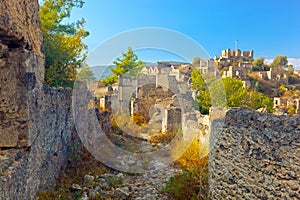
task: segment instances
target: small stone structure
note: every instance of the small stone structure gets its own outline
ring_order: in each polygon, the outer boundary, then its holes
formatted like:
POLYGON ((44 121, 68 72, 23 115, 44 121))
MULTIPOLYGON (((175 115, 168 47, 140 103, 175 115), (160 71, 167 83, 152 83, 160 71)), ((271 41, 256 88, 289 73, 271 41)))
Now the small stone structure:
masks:
POLYGON ((268 80, 274 81, 278 83, 284 84, 288 84, 288 72, 283 69, 274 69, 270 68, 270 69, 271 70, 267 71, 267 74, 268 80))
POLYGON ((278 113, 285 113, 290 107, 294 107, 295 109, 295 114, 299 114, 300 110, 300 106, 299 104, 300 100, 296 96, 292 97, 284 96, 282 97, 275 97, 273 98, 274 108, 278 111, 282 111, 278 113))
POLYGON ((235 108, 227 111, 225 118, 214 119, 211 124, 209 166, 210 199, 222 199, 226 197, 228 199, 300 199, 300 166, 299 162, 300 144, 300 117, 276 116, 269 114, 265 114, 246 109, 235 108))
POLYGON ((199 69, 200 73, 204 75, 208 73, 211 75, 215 76, 216 78, 217 74, 217 71, 215 67, 215 61, 213 59, 203 60, 201 58, 199 65, 200 66, 196 66, 196 69, 199 69))
POLYGON ((162 122, 162 132, 173 133, 174 131, 176 132, 181 130, 181 125, 182 121, 181 110, 179 107, 170 107, 166 109, 165 110, 165 115, 162 122))

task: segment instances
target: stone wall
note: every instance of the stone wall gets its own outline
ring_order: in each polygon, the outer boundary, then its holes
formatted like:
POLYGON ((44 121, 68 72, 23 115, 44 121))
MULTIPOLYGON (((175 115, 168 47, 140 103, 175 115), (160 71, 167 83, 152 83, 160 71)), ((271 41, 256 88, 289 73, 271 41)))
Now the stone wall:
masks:
POLYGON ((43 86, 44 74, 44 58, 42 50, 42 41, 38 11, 38 1, 16 0, 5 0, 0 2, 0 186, 0 199, 34 199, 38 190, 46 188, 52 185, 55 178, 66 163, 69 149, 72 145, 72 138, 74 131, 74 126, 70 110, 71 102, 71 90, 48 88, 43 86))
POLYGON ((43 57, 42 46, 42 36, 40 30, 39 10, 38 9, 39 5, 37 0, 30 0, 32 1, 24 0, 2 0, 0 4, 0 40, 7 45, 14 48, 22 47, 32 52, 39 57, 43 57))
POLYGON ((210 159, 209 163, 210 177, 210 199, 300 199, 300 117, 276 116, 269 114, 260 113, 250 110, 236 108, 227 111, 225 118, 215 118, 211 125, 210 146, 210 159))
POLYGON ((59 89, 44 87, 42 93, 33 92, 28 99, 28 121, 24 125, 28 126, 28 130, 27 135, 33 138, 27 147, 2 148, 0 155, 0 199, 33 199, 38 191, 52 186, 57 176, 61 170, 66 165, 69 151, 73 144, 76 138, 72 116, 70 112, 71 96, 71 90, 59 89))

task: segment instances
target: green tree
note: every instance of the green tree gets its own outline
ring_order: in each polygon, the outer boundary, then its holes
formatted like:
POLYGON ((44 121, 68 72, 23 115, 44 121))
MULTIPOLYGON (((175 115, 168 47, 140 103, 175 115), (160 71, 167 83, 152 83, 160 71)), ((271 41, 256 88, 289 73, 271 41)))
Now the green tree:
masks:
POLYGON ((271 68, 278 67, 287 67, 288 62, 287 57, 288 56, 283 56, 279 55, 275 57, 271 65, 270 66, 271 68))
POLYGON ((76 79, 86 83, 88 84, 96 80, 96 79, 91 68, 87 65, 84 65, 79 71, 77 75, 76 79))
POLYGON ((195 67, 199 67, 200 65, 201 58, 197 56, 195 57, 194 58, 192 62, 192 65, 195 67))
POLYGON ((206 88, 206 84, 204 79, 199 70, 195 69, 194 69, 191 74, 192 82, 194 91, 195 90, 205 90, 206 88))
POLYGON ((274 105, 272 99, 268 97, 261 93, 254 91, 250 91, 249 93, 248 91, 247 97, 246 106, 254 109, 265 108, 266 108, 267 112, 272 113, 274 110, 274 105))
POLYGON ((84 4, 83 0, 45 0, 40 2, 41 3, 39 12, 41 23, 41 29, 44 41, 45 63, 45 83, 51 86, 55 86, 72 87, 75 79, 77 71, 85 60, 87 48, 83 41, 84 38, 88 36, 88 32, 84 30, 85 19, 81 19, 73 23, 63 24, 63 20, 70 17, 72 9, 75 7, 81 8, 84 4))
MULTIPOLYGON (((241 80, 234 78, 227 77, 223 79, 222 79, 224 86, 224 87, 226 94, 226 105, 229 107, 238 107, 243 105, 244 103, 247 92, 247 90, 243 87, 243 83, 241 80)), ((212 91, 216 91, 217 89, 213 88, 217 85, 213 84, 212 85, 212 91)))
POLYGON ((243 82, 238 79, 228 77, 223 79, 214 80, 208 84, 210 86, 206 87, 205 81, 202 77, 198 70, 194 70, 192 73, 192 81, 194 89, 197 89, 198 93, 197 94, 197 101, 199 109, 202 114, 208 114, 210 106, 229 107, 247 107, 255 109, 261 108, 265 108, 269 112, 273 112, 273 100, 261 93, 254 91, 247 91, 247 89, 243 87, 243 82))
POLYGON ((198 105, 199 111, 203 114, 207 114, 209 113, 209 109, 211 106, 211 101, 209 92, 205 81, 199 70, 195 69, 194 69, 191 74, 192 79, 193 89, 197 91, 197 98, 196 98, 198 105))
POLYGON ((128 48, 127 52, 123 52, 122 55, 122 57, 117 59, 118 60, 114 61, 115 67, 111 67, 110 69, 113 74, 112 76, 105 78, 107 79, 102 80, 106 85, 110 85, 117 82, 118 81, 118 77, 126 74, 127 75, 134 77, 138 76, 137 75, 144 66, 145 66, 143 62, 139 60, 138 59, 138 58, 136 54, 135 55, 131 47, 128 47, 128 48))
POLYGON ((269 70, 269 68, 267 64, 265 64, 265 59, 262 57, 256 59, 252 62, 253 66, 253 71, 265 71, 269 70))
POLYGON ((294 75, 294 69, 293 65, 289 64, 287 67, 288 71, 288 73, 292 75, 293 73, 294 75))

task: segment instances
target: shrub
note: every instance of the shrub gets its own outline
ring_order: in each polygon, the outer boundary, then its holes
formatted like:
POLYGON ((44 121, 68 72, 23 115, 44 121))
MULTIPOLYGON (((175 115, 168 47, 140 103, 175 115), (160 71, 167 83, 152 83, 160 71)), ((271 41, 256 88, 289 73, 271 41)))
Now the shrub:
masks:
MULTIPOLYGON (((207 141, 204 135, 200 141, 206 141, 200 144, 199 139, 195 138, 191 143, 187 149, 175 162, 181 166, 183 170, 183 172, 170 178, 167 182, 165 187, 162 190, 162 192, 166 193, 170 199, 180 200, 181 199, 208 199, 208 193, 209 189, 208 180, 208 148, 207 141)), ((176 158, 180 152, 180 147, 183 147, 187 144, 179 142, 173 150, 172 155, 176 158)))
POLYGON ((150 138, 150 142, 152 143, 156 143, 169 144, 176 135, 178 133, 175 131, 171 133, 164 132, 160 132, 151 136, 150 138))
POLYGON ((143 117, 140 113, 136 113, 132 116, 133 120, 133 121, 136 125, 141 126, 145 124, 146 122, 144 116, 143 117))
POLYGON ((123 184, 123 179, 121 178, 115 178, 113 177, 108 179, 108 184, 113 187, 115 187, 123 184))
POLYGON ((166 185, 162 190, 162 192, 166 193, 170 199, 180 200, 184 199, 201 200, 208 199, 208 193, 209 189, 208 182, 208 157, 206 157, 200 160, 203 160, 193 169, 188 170, 184 170, 181 174, 176 175, 172 177, 167 181, 166 185))
POLYGON ((296 112, 296 110, 294 106, 290 106, 287 110, 287 114, 290 116, 294 115, 296 112))

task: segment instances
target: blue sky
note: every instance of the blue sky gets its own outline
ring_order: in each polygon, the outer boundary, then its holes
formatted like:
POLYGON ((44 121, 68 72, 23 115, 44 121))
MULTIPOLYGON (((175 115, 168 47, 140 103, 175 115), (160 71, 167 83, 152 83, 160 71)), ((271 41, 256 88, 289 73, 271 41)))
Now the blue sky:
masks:
MULTIPOLYGON (((222 49, 230 48, 235 49, 235 40, 238 39, 238 48, 242 50, 255 49, 255 57, 263 57, 270 59, 278 55, 285 55, 291 58, 300 58, 300 0, 288 0, 284 1, 274 0, 251 0, 246 1, 240 0, 192 0, 188 1, 178 0, 87 0, 82 9, 74 9, 71 21, 82 17, 86 19, 87 23, 86 28, 91 34, 85 41, 88 45, 90 50, 94 49, 100 44, 109 38, 122 32, 137 28, 150 27, 158 27, 170 29, 180 32, 192 38, 206 49, 210 56, 219 55, 222 49)), ((141 59, 150 59, 152 58, 141 54, 141 59)), ((300 59, 294 59, 295 64, 299 61, 300 66, 300 59)), ((168 54, 160 57, 166 56, 166 60, 168 60, 168 54)))

